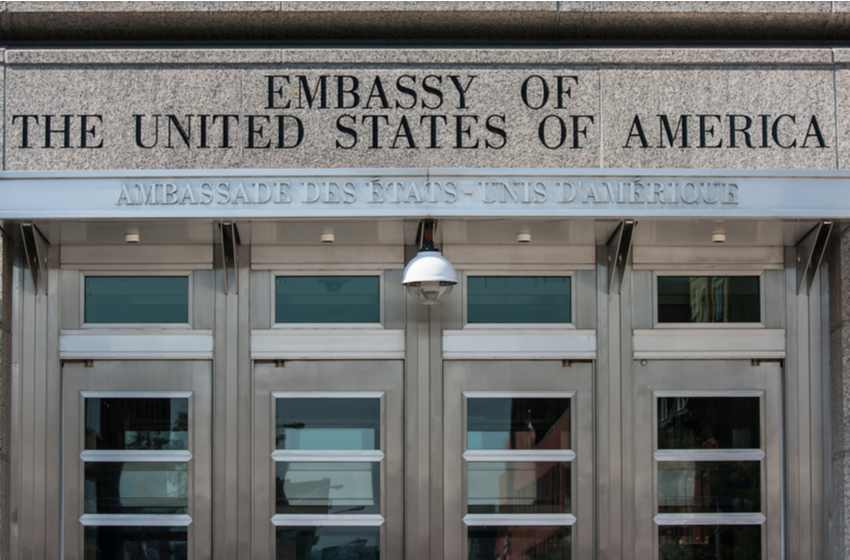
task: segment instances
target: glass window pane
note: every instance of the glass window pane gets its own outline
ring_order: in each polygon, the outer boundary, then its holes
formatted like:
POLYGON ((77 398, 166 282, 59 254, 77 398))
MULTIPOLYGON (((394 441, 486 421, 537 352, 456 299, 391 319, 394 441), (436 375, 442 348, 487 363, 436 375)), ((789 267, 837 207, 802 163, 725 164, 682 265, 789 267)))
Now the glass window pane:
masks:
POLYGON ((277 462, 276 467, 276 513, 283 514, 371 514, 380 513, 380 463, 374 462, 277 462))
POLYGON ((380 527, 279 527, 276 531, 276 560, 379 560, 380 527))
POLYGON ((525 560, 571 560, 571 527, 549 526, 538 527, 532 526, 470 526, 468 530, 468 560, 520 559, 525 560))
POLYGON ((758 397, 658 397, 658 449, 760 449, 760 406, 758 397))
POLYGON ((85 513, 116 514, 188 514, 188 463, 126 462, 86 462, 85 467, 85 513))
POLYGON ((521 277, 473 276, 467 278, 467 322, 472 323, 571 323, 571 277, 521 277))
POLYGON ((275 281, 276 307, 275 322, 280 323, 380 323, 380 284, 378 276, 278 276, 275 281))
POLYGON ((109 526, 98 527, 86 526, 84 530, 84 560, 146 559, 171 560, 186 560, 188 556, 187 538, 188 527, 131 527, 109 526))
POLYGON ((189 285, 187 276, 142 276, 136 277, 106 276, 102 277, 89 276, 85 277, 85 323, 189 323, 189 285))
POLYGON ((759 276, 739 276, 717 277, 704 276, 692 277, 663 276, 658 278, 658 322, 663 323, 690 323, 761 322, 759 276))
POLYGON ((761 465, 759 461, 717 462, 665 462, 658 462, 658 497, 659 513, 761 512, 761 465))
POLYGON ((469 398, 467 402, 467 449, 570 449, 570 398, 469 398))
POLYGON ((98 450, 188 450, 188 398, 86 398, 85 403, 85 449, 98 450))
POLYGON ((357 398, 353 399, 337 398, 281 398, 276 400, 276 448, 284 450, 380 450, 380 398, 357 398))
POLYGON ((761 560, 761 526, 737 525, 730 526, 710 525, 707 526, 660 526, 659 532, 660 560, 673 560, 695 559, 703 560, 761 560))
POLYGON ((499 513, 511 514, 526 513, 555 514, 570 513, 571 484, 570 471, 570 463, 552 462, 467 462, 468 513, 480 514, 499 513))

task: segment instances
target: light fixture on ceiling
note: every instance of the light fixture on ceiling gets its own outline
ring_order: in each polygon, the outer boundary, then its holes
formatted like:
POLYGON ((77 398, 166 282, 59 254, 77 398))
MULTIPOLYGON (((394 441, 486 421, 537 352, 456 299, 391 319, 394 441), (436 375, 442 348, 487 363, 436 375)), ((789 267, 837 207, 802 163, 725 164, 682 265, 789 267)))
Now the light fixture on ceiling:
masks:
POLYGON ((521 227, 523 228, 519 228, 517 235, 517 243, 531 243, 531 235, 530 228, 526 227, 521 227))
POLYGON ((125 243, 135 244, 140 242, 140 238, 139 229, 131 226, 126 229, 125 238, 125 243))
POLYGON ((437 224, 436 220, 427 219, 420 222, 417 240, 420 246, 419 253, 409 262, 404 271, 402 283, 406 286, 412 297, 423 304, 432 305, 445 300, 451 292, 453 285, 457 284, 456 272, 451 264, 434 246, 433 239, 437 224))
POLYGON ((332 228, 327 228, 323 230, 320 236, 321 243, 326 244, 330 244, 335 242, 335 236, 334 232, 332 228))
POLYGON ((723 221, 716 221, 715 227, 711 236, 712 243, 721 244, 726 242, 726 235, 724 226, 723 221))

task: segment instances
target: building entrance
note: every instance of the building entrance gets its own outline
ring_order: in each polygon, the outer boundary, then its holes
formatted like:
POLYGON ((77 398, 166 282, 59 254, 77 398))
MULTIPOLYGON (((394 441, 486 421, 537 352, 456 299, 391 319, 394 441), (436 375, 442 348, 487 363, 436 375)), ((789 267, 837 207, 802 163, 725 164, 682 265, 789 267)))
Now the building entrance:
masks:
POLYGON ((209 558, 211 553, 211 362, 173 361, 147 362, 125 361, 98 361, 86 363, 65 363, 63 367, 64 397, 64 557, 94 559, 123 558, 209 558))
MULTIPOLYGON (((665 246, 674 227, 658 220, 634 231, 633 253, 610 247, 620 224, 596 222, 597 236, 585 224, 549 225, 551 243, 525 247, 489 237, 490 223, 448 220, 437 244, 457 269, 459 283, 441 305, 425 306, 409 298, 401 282, 406 246, 362 244, 376 225, 346 223, 361 253, 301 240, 289 246, 266 224, 245 224, 241 245, 161 245, 143 254, 122 246, 51 245, 48 249, 49 288, 46 296, 21 262, 13 279, 22 303, 20 352, 32 362, 55 359, 55 370, 22 370, 15 383, 22 402, 35 403, 40 390, 56 403, 40 422, 32 407, 17 405, 12 444, 28 468, 16 493, 20 545, 37 543, 37 503, 63 530, 46 555, 87 558, 151 556, 200 559, 248 551, 259 559, 476 560, 604 557, 625 559, 818 557, 816 534, 827 531, 827 396, 821 357, 826 300, 823 274, 799 289, 795 247, 780 244, 798 232, 789 226, 751 245, 718 247, 690 236, 676 247, 665 246), (37 431, 45 432, 45 445, 34 445, 37 431), (620 254, 626 263, 609 274, 620 254)), ((412 244, 416 221, 381 225, 412 244)))
POLYGON ((445 363, 444 403, 445 407, 445 512, 446 558, 454 556, 478 560, 515 557, 524 558, 578 558, 592 555, 594 518, 593 497, 593 447, 592 364, 551 361, 454 361, 445 363))
POLYGON ((403 524, 402 361, 281 361, 255 364, 254 419, 254 550, 257 557, 297 560, 311 558, 402 558, 403 524))

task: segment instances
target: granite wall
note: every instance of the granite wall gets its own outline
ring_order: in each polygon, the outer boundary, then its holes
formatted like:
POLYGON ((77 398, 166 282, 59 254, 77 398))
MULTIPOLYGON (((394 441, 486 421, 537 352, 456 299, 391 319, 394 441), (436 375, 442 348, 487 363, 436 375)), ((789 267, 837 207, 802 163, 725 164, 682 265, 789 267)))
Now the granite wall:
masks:
POLYGON ((849 49, 672 48, 584 49, 30 49, 8 48, 5 53, 4 169, 11 170, 211 168, 482 167, 833 169, 850 166, 849 49))

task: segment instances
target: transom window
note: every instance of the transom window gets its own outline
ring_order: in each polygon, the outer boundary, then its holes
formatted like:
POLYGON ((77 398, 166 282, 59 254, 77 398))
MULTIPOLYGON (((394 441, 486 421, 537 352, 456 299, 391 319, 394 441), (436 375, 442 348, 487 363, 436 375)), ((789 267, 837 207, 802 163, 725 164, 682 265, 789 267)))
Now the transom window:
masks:
POLYGON ((380 276, 276 276, 275 281, 275 323, 380 323, 380 276))
POLYGON ((761 321, 760 277, 756 276, 659 276, 657 280, 658 306, 658 323, 757 323, 761 321))
POLYGON ((467 280, 467 323, 572 323, 571 278, 567 276, 470 276, 467 280))
POLYGON ((85 276, 84 313, 86 323, 101 324, 144 323, 189 323, 189 276, 85 276))

